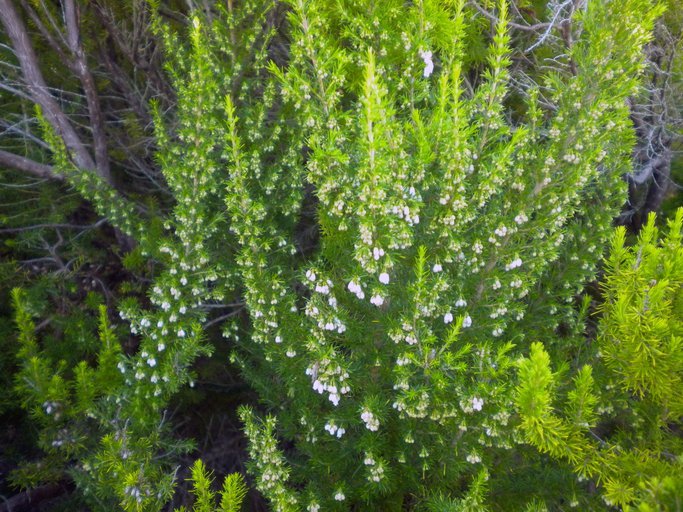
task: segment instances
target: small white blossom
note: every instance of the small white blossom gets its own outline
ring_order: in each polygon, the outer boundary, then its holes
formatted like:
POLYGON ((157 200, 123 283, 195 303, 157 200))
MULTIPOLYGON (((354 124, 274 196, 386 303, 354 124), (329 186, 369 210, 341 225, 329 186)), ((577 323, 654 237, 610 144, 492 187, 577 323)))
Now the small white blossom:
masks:
POLYGON ((445 324, 448 324, 452 322, 453 320, 453 316, 451 312, 449 312, 445 314, 443 320, 445 324))
POLYGON ((473 464, 481 462, 481 458, 480 457, 476 452, 473 452, 469 454, 466 459, 467 461, 473 464))
POLYGON ((497 236, 502 237, 506 235, 508 230, 507 231, 507 227, 503 225, 502 225, 498 227, 494 232, 497 236))
POLYGON ((528 217, 523 213, 519 213, 514 219, 517 224, 520 225, 528 221, 528 217))
POLYGON ((424 62, 425 66, 423 72, 423 77, 428 78, 432 73, 434 69, 434 65, 432 59, 432 51, 420 51, 420 56, 424 62))
POLYGON ((438 273, 442 271, 443 269, 441 264, 437 263, 433 266, 432 270, 434 273, 438 273))
POLYGON ((387 285, 390 281, 390 277, 388 273, 384 272, 379 275, 379 279, 380 283, 387 285))
POLYGON ((378 307, 382 306, 384 302, 384 298, 378 294, 374 294, 370 300, 370 302, 374 305, 378 307))
POLYGON ((472 320, 470 316, 468 315, 466 315, 463 321, 462 326, 464 328, 470 327, 472 324, 472 320))
POLYGON ((361 419, 365 422, 366 428, 372 431, 377 431, 379 427, 379 420, 374 416, 372 412, 365 408, 361 414, 361 419))
POLYGON ((483 399, 478 397, 474 397, 472 400, 472 409, 477 411, 481 411, 483 406, 484 401, 483 399))
POLYGON ((337 501, 343 501, 345 500, 345 496, 341 490, 338 490, 334 496, 334 499, 337 501))

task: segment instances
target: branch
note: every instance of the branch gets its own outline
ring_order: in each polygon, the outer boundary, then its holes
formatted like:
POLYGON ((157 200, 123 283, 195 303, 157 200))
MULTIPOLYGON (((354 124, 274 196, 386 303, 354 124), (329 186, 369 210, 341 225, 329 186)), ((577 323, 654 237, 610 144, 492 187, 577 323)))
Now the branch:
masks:
POLYGON ((0 150, 0 165, 24 172, 38 178, 61 181, 65 181, 64 176, 56 173, 52 167, 21 156, 6 151, 0 150))
POLYGON ((14 228, 8 228, 0 229, 0 234, 11 234, 29 231, 36 229, 62 229, 89 230, 97 228, 107 222, 106 217, 90 225, 58 224, 49 224, 51 223, 38 224, 14 228))
MULTIPOLYGON (((509 21, 508 20, 507 25, 512 28, 524 31, 535 32, 540 30, 545 29, 551 25, 551 23, 543 22, 538 23, 531 25, 524 25, 509 21)), ((469 3, 481 14, 490 20, 496 22, 500 21, 498 17, 484 9, 476 0, 469 3)))
MULTIPOLYGON (((0 0, 0 19, 11 42, 21 67, 24 80, 33 101, 40 106, 47 121, 63 140, 78 167, 84 170, 98 170, 91 156, 66 116, 50 93, 38 64, 38 59, 29 39, 25 25, 19 16, 11 0, 0 0)), ((111 177, 107 175, 101 175, 107 182, 111 184, 111 177)))
POLYGON ((49 483, 33 489, 24 491, 8 499, 4 500, 4 503, 0 503, 0 512, 21 512, 25 511, 36 510, 42 502, 49 500, 70 492, 70 488, 74 486, 70 484, 49 483))
POLYGON ((74 0, 66 0, 64 10, 67 32, 67 40, 71 51, 75 59, 75 70, 83 87, 86 97, 92 130, 96 164, 98 172, 108 183, 112 183, 103 117, 96 86, 94 79, 87 65, 87 61, 80 35, 78 13, 74 0))

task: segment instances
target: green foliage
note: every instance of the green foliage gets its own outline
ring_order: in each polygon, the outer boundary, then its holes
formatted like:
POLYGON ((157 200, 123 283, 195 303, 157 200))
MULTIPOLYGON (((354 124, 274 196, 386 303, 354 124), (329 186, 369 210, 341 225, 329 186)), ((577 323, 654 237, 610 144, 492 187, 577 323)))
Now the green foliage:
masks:
MULTIPOLYGON (((608 268, 615 276, 602 312, 612 325, 599 333, 606 368, 624 382, 604 389, 603 375, 586 366, 555 372, 550 367, 580 354, 588 301, 576 308, 575 296, 594 277, 625 192, 620 176, 629 170, 634 139, 625 102, 637 91, 643 50, 660 9, 648 0, 595 0, 578 14, 576 38, 551 71, 536 70, 541 83, 524 89, 522 101, 511 102, 512 85, 523 78, 512 63, 518 52, 509 33, 508 1, 495 1, 496 23, 484 22, 464 0, 389 1, 385 2, 297 0, 286 1, 248 0, 193 13, 187 26, 166 24, 160 2, 151 1, 153 31, 163 44, 176 103, 169 113, 160 102, 151 105, 157 162, 172 201, 169 208, 143 211, 110 184, 74 164, 64 143, 42 119, 54 166, 103 215, 139 244, 123 258, 128 270, 153 269, 146 298, 131 284, 115 305, 132 341, 124 352, 101 308, 97 357, 62 364, 38 341, 27 302, 14 292, 19 339, 17 393, 40 427, 41 447, 69 471, 92 505, 134 511, 160 511, 173 492, 175 457, 189 446, 168 436, 167 410, 175 393, 196 381, 192 363, 212 353, 207 326, 223 320, 220 329, 261 404, 241 409, 255 485, 275 510, 491 510, 508 508, 509 482, 541 473, 547 460, 525 451, 524 440, 604 484, 608 501, 619 504, 677 492, 671 463, 657 458, 678 445, 662 432, 682 406, 672 393, 680 381, 680 328, 667 322, 681 307, 672 268, 643 250, 636 268, 616 243, 608 268), (633 419, 647 443, 630 447, 620 428, 603 442, 586 434, 602 421, 607 403, 633 419), (648 290, 646 315, 639 289, 646 280, 658 282, 648 290), (623 336, 631 336, 632 351, 619 349, 623 336), (209 318, 213 307, 228 310, 221 318, 209 318), (559 394, 565 403, 562 414, 554 410, 559 394), (641 323, 621 333, 622 321, 641 323), (650 475, 640 490, 639 471, 650 475)), ((238 510, 245 493, 240 476, 229 476, 218 494, 201 460, 192 467, 193 511, 238 510)), ((545 510, 578 491, 569 485, 562 495, 532 494, 515 503, 530 510, 545 510)), ((642 243, 651 245, 656 235, 651 226, 642 243)), ((548 469, 563 476, 561 462, 548 469)))
POLYGON ((602 282, 604 300, 599 309, 601 314, 597 341, 599 362, 584 366, 577 371, 561 413, 557 413, 558 388, 567 378, 552 373, 549 355, 540 343, 533 343, 529 357, 519 362, 519 380, 516 401, 522 420, 521 426, 528 441, 553 457, 567 460, 582 477, 592 478, 601 483, 605 502, 641 510, 677 510, 683 484, 681 477, 683 442, 676 432, 681 426, 681 379, 683 375, 683 359, 680 348, 683 324, 683 247, 680 242, 683 226, 683 209, 679 209, 669 224, 667 234, 660 238, 653 213, 633 246, 626 247, 624 227, 617 228, 612 238, 610 254, 605 261, 605 276, 602 282))
MULTIPOLYGON (((392 19, 392 6, 380 12, 364 3, 342 2, 338 8, 375 27, 368 37, 354 37, 336 26, 335 17, 317 2, 292 1, 291 59, 287 67, 276 69, 286 99, 302 122, 311 151, 305 177, 315 189, 321 233, 320 248, 298 267, 273 243, 264 226, 277 230, 277 219, 236 208, 230 218, 240 232, 248 230, 252 238, 239 241, 248 252, 238 261, 252 322, 237 358, 277 418, 279 433, 297 446, 289 466, 274 444, 272 417, 258 431, 255 419, 247 419, 247 433, 254 445, 256 484, 276 509, 343 510, 357 506, 394 510, 426 499, 423 485, 433 494, 461 495, 463 480, 506 457, 519 440, 508 424, 513 413, 510 374, 514 359, 525 350, 529 333, 543 334, 564 342, 553 330, 561 321, 574 322, 573 296, 594 273, 613 217, 623 198, 618 176, 627 169, 632 140, 622 102, 636 87, 641 44, 646 41, 653 11, 643 1, 618 5, 630 15, 616 15, 616 2, 592 2, 583 16, 584 30, 570 54, 578 73, 547 75, 544 94, 554 103, 552 112, 541 105, 539 89, 530 92, 523 115, 511 122, 504 105, 511 77, 505 2, 498 2, 498 20, 488 45, 485 68, 468 68, 461 58, 472 43, 466 36, 470 12, 463 2, 417 2, 399 19, 392 19), (441 46, 439 29, 445 22, 453 28, 452 44, 441 46), (301 281, 307 290, 298 294, 284 283, 301 281), (587 214, 582 206, 598 202, 602 207, 587 214)), ((571 403, 576 422, 590 419, 589 373, 584 373, 571 403)), ((245 160, 238 124, 228 110, 234 166, 245 160)), ((229 201, 259 201, 259 190, 243 187, 229 201)), ((563 450, 559 437, 552 444, 563 450)))
MULTIPOLYGON (((213 479, 201 460, 197 460, 191 469, 192 473, 191 479, 192 485, 192 492, 195 496, 195 500, 191 510, 195 512, 239 512, 247 492, 247 488, 241 475, 237 473, 233 473, 225 477, 222 489, 217 493, 211 489, 213 479)), ((185 512, 186 508, 182 507, 175 512, 185 512)))

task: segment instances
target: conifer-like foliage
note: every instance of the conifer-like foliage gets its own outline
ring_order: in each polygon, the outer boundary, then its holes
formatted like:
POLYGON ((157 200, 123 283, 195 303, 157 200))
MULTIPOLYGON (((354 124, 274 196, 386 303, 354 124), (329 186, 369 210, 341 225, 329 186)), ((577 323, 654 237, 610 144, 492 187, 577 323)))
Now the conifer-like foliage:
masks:
MULTIPOLYGON (((191 509, 192 512, 240 512, 243 500, 246 495, 247 489, 242 476, 237 473, 230 474, 225 479, 222 488, 219 493, 214 492, 211 487, 213 482, 213 478, 207 470, 201 460, 197 460, 191 470, 192 491, 195 497, 195 501, 191 509)), ((182 507, 175 512, 187 512, 188 509, 182 507)))
MULTIPOLYGON (((159 510, 172 496, 173 455, 185 447, 164 435, 164 414, 174 393, 193 382, 192 362, 213 350, 206 340, 206 325, 222 321, 222 334, 261 404, 241 409, 255 485, 276 511, 449 509, 478 510, 486 506, 486 491, 496 486, 496 475, 510 467, 530 430, 545 450, 578 463, 584 450, 582 434, 549 413, 551 373, 537 370, 528 412, 515 387, 515 363, 534 340, 543 339, 558 362, 572 356, 580 347, 582 323, 574 298, 594 276, 625 191, 619 176, 629 171, 633 137, 625 101, 637 90, 643 49, 660 9, 648 0, 594 0, 578 13, 568 46, 549 71, 537 70, 541 83, 512 88, 527 78, 512 65, 516 52, 509 34, 507 0, 496 1, 495 21, 490 27, 465 0, 382 1, 246 0, 196 13, 184 33, 169 27, 157 12, 152 27, 164 46, 177 105, 170 113, 153 104, 158 163, 175 206, 165 215, 141 210, 104 180, 74 165, 69 149, 47 121, 42 123, 57 169, 120 230, 137 241, 134 255, 156 264, 146 300, 133 296, 119 302, 120 317, 140 345, 128 353, 116 350, 103 312, 100 337, 104 347, 96 367, 81 364, 68 385, 63 379, 22 391, 30 408, 39 412, 47 440, 54 426, 40 409, 52 393, 78 417, 92 415, 99 428, 78 469, 84 491, 105 508, 115 502, 125 510, 159 510), (209 317, 213 309, 226 311, 218 320, 209 317), (521 431, 515 411, 523 408, 521 431)), ((616 373, 665 397, 666 366, 634 377, 633 363, 640 354, 619 352, 607 360, 616 373)), ((578 422, 590 424, 590 371, 581 370, 570 402, 578 422)), ((217 506, 204 466, 197 462, 192 471, 197 511, 217 506)), ((37 347, 17 293, 24 373, 30 373, 37 347)), ((243 491, 232 479, 224 489, 222 510, 235 508, 243 491)), ((532 345, 534 369, 551 356, 532 345)), ((677 362, 672 342, 656 347, 670 352, 669 364, 677 362)), ((629 500, 611 493, 608 498, 621 504, 629 500)), ((529 510, 542 507, 529 497, 529 510)))
POLYGON ((570 461, 579 475, 601 481, 605 502, 621 506, 635 506, 639 510, 678 510, 683 489, 680 430, 682 414, 680 393, 683 374, 683 356, 680 349, 683 338, 683 248, 681 241, 683 226, 683 209, 679 209, 675 218, 670 221, 666 235, 660 237, 655 226, 655 215, 651 214, 635 245, 626 247, 624 227, 618 228, 612 237, 610 253, 605 262, 606 273, 603 283, 604 301, 601 306, 597 345, 599 362, 581 367, 574 376, 560 414, 554 410, 554 404, 568 383, 565 376, 552 373, 550 359, 541 343, 533 343, 529 357, 520 363, 517 402, 522 419, 522 428, 528 441, 552 456, 570 461))
MULTIPOLYGON (((297 265, 282 263, 287 254, 263 235, 240 264, 252 321, 248 343, 262 343, 261 355, 240 356, 265 401, 273 407, 280 433, 294 442, 298 453, 290 459, 275 445, 275 416, 261 422, 247 409, 243 413, 251 442, 258 487, 270 500, 275 510, 344 510, 357 506, 396 511, 432 492, 455 493, 482 466, 489 467, 520 441, 509 426, 514 409, 510 376, 515 354, 523 351, 530 331, 552 334, 552 327, 572 313, 567 306, 580 284, 593 276, 615 211, 623 199, 617 177, 627 168, 631 136, 623 101, 635 88, 641 49, 654 14, 645 3, 592 2, 582 16, 583 32, 568 56, 577 73, 551 73, 542 89, 530 89, 523 115, 514 118, 504 107, 511 73, 505 2, 498 2, 498 20, 483 68, 467 68, 462 60, 468 49, 469 13, 463 3, 417 2, 406 11, 401 2, 375 9, 362 2, 345 2, 334 9, 319 2, 292 2, 292 60, 286 69, 276 69, 286 97, 307 129, 306 178, 315 189, 321 233, 320 248, 288 276, 283 274, 297 265), (304 285, 305 293, 286 286, 296 279, 304 285), (588 204, 600 204, 599 210, 581 211, 588 204), (262 278, 250 279, 256 267, 262 278)), ((255 191, 244 188, 236 197, 258 200, 255 191)), ((238 133, 233 132, 234 148, 243 146, 238 133)), ((267 217, 258 219, 261 233, 269 222, 267 217)), ((236 150, 234 162, 246 159, 236 150)))

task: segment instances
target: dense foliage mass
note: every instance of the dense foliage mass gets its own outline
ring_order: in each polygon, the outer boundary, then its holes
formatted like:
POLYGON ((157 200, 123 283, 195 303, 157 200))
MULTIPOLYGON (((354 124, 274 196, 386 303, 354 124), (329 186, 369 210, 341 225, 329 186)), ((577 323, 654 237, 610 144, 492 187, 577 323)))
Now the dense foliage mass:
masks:
MULTIPOLYGON (((71 193, 35 229, 9 228, 12 256, 3 266, 16 328, 5 366, 12 397, 0 405, 36 432, 31 454, 10 476, 14 485, 28 489, 47 482, 74 481, 80 505, 95 510, 239 510, 248 490, 239 474, 229 474, 218 491, 203 461, 179 470, 193 448, 170 413, 205 374, 231 364, 257 396, 240 396, 239 416, 248 442, 248 481, 275 511, 605 509, 678 510, 683 489, 681 458, 683 295, 682 208, 660 242, 653 215, 631 248, 624 228, 612 228, 628 197, 625 175, 654 195, 652 181, 670 177, 673 136, 659 140, 657 158, 668 152, 668 164, 646 159, 641 149, 654 122, 641 102, 643 71, 652 69, 653 30, 664 9, 650 0, 530 2, 264 0, 191 5, 132 2, 130 8, 107 2, 15 3, 0 0, 9 68, 25 91, 7 81, 11 112, 23 120, 0 154, 0 163, 21 172, 10 185, 52 198, 68 189, 71 193), (36 29, 56 56, 71 66, 82 101, 59 98, 46 84, 54 71, 39 64, 28 32, 36 29), (98 80, 88 69, 88 51, 99 51, 120 80, 98 80), (96 36, 88 48, 85 33, 104 34, 117 44, 108 54, 96 36), (188 475, 190 498, 173 500, 181 475, 188 475), (143 92, 138 73, 143 64, 154 79, 143 92), (107 273, 86 270, 102 260, 113 266, 107 273), (538 12, 549 20, 537 26, 525 23, 538 12), (60 184, 27 183, 28 173, 60 184), (126 41, 129 36, 143 42, 142 50, 126 41), (91 130, 79 128, 87 114, 91 130), (41 242, 50 256, 37 256, 41 242), (589 284, 601 278, 599 293, 589 284)), ((31 203, 18 211, 15 223, 30 222, 31 203)), ((662 204, 661 194, 644 205, 646 212, 662 204)), ((635 220, 635 197, 624 215, 635 220)), ((665 48, 675 63, 676 45, 665 48)))

